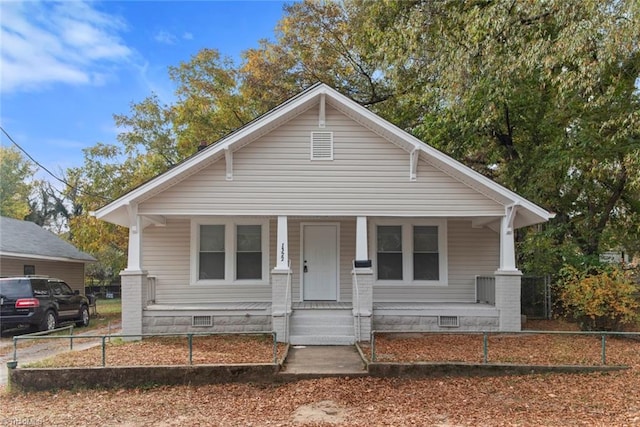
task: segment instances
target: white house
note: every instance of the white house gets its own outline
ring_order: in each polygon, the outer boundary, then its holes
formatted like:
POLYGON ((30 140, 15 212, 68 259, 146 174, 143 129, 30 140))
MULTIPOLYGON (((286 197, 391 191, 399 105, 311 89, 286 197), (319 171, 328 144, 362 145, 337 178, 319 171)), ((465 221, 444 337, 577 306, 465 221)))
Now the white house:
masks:
POLYGON ((520 273, 515 263, 513 229, 547 221, 552 214, 429 146, 322 83, 316 84, 268 113, 95 212, 97 218, 130 228, 128 266, 122 273, 123 334, 198 331, 277 331, 279 341, 307 344, 340 344, 369 339, 370 330, 520 330, 520 273))

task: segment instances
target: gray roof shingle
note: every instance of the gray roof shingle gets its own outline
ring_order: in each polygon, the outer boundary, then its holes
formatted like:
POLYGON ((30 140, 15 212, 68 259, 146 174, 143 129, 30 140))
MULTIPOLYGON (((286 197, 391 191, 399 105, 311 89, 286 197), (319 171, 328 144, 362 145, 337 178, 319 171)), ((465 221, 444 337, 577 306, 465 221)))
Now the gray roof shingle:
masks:
POLYGON ((73 261, 77 261, 92 262, 97 260, 92 256, 79 250, 71 244, 63 240, 54 234, 42 228, 33 222, 23 221, 6 217, 0 217, 0 254, 5 255, 9 253, 24 256, 61 258, 73 261))

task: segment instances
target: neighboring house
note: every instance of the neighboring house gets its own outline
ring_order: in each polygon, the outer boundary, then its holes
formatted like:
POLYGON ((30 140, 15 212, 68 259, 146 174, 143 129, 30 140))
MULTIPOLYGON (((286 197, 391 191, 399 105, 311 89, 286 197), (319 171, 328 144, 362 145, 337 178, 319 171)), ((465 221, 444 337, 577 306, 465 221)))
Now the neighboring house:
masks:
POLYGON ((72 288, 84 294, 85 264, 97 261, 94 257, 79 250, 74 246, 34 223, 6 217, 0 217, 0 276, 45 275, 63 280, 72 288))
POLYGON ((513 229, 547 221, 552 214, 427 145, 324 84, 317 84, 195 155, 95 212, 97 218, 129 228, 128 267, 122 272, 123 312, 123 334, 196 331, 277 331, 278 340, 302 344, 340 344, 369 339, 370 330, 519 330, 521 326, 520 305, 520 273, 515 264, 513 229))

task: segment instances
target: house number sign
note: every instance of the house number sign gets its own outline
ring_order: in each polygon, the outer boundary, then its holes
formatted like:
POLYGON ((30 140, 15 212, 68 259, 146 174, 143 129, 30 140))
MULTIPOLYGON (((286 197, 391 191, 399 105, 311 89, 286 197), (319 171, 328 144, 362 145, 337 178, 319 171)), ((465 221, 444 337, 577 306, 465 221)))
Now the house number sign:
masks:
POLYGON ((280 261, 283 262, 284 262, 285 258, 285 245, 286 244, 282 243, 281 248, 280 261))

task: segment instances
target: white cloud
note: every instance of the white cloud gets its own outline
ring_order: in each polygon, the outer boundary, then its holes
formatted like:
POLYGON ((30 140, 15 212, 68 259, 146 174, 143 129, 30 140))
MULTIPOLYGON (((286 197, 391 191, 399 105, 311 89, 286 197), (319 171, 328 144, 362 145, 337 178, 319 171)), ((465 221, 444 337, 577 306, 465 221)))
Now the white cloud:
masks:
POLYGON ((164 31, 159 31, 159 32, 155 34, 154 39, 158 42, 163 44, 172 45, 176 44, 177 39, 176 36, 168 32, 164 31))
POLYGON ((10 92, 39 90, 53 83, 101 85, 109 78, 104 73, 105 66, 126 62, 134 52, 120 38, 119 33, 127 29, 123 20, 116 16, 107 14, 95 9, 93 3, 75 2, 0 2, 1 29, 0 36, 2 40, 0 48, 1 75, 0 88, 1 92, 10 92))
POLYGON ((186 40, 193 40, 194 38, 193 34, 189 32, 185 32, 182 36, 183 39, 186 40))

